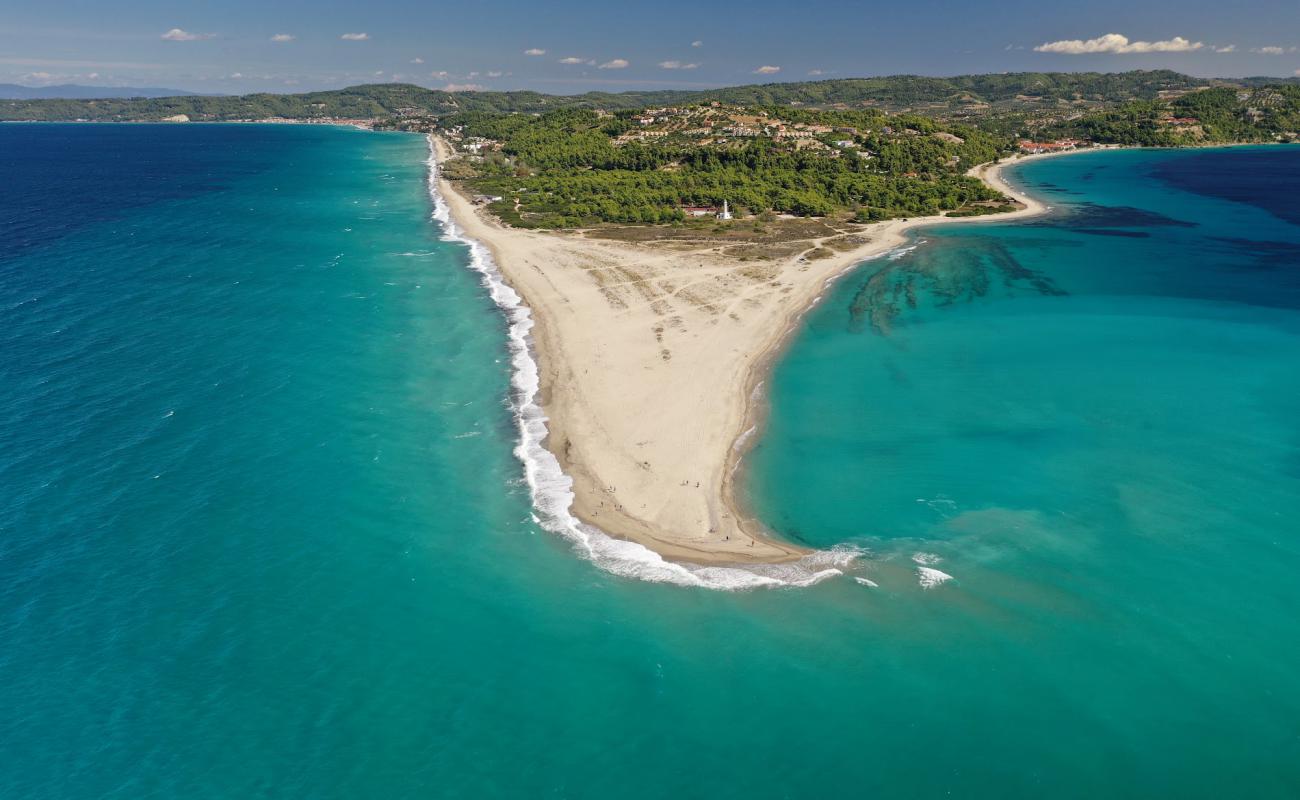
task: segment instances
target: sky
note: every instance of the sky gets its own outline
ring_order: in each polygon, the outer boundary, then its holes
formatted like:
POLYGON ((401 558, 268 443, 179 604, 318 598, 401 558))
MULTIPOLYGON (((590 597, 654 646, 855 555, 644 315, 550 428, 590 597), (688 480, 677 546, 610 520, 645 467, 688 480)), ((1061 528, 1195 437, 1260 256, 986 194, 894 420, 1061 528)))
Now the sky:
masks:
POLYGON ((948 75, 1008 71, 1114 71, 1167 68, 1203 77, 1300 76, 1300 3, 1296 0, 1122 0, 1092 0, 1076 3, 965 0, 830 0, 719 2, 597 0, 457 0, 226 0, 220 3, 179 0, 0 0, 0 82, 176 88, 203 93, 291 92, 395 81, 449 89, 530 89, 552 93, 663 88, 699 88, 767 82, 896 74, 948 75))

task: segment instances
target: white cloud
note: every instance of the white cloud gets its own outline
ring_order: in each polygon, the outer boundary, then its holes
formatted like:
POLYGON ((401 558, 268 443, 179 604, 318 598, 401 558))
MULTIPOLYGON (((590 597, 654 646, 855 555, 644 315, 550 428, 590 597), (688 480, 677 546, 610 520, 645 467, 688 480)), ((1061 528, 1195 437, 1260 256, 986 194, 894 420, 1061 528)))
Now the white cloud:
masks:
POLYGON ((93 80, 98 79, 100 76, 98 72, 91 72, 86 75, 87 78, 93 80))
POLYGON ((504 73, 498 70, 494 70, 492 71, 488 71, 485 75, 489 78, 498 78, 502 77, 504 73))
POLYGON ((1215 53, 1220 53, 1224 54, 1236 52, 1236 44, 1230 44, 1225 46, 1216 46, 1212 48, 1215 53))
POLYGON ((559 63, 569 65, 585 64, 588 65, 595 65, 595 61, 590 59, 584 59, 577 57, 567 57, 559 59, 559 63))
POLYGON ((753 70, 754 74, 767 75, 778 73, 782 70, 780 66, 764 65, 753 70))
POLYGON ((537 48, 531 48, 526 50, 525 50, 523 54, 529 56, 541 56, 545 55, 547 51, 545 49, 537 48))
POLYGON ((821 76, 826 74, 824 70, 818 69, 812 69, 807 72, 807 75, 812 76, 821 76))
POLYGON ((414 57, 416 58, 411 59, 409 63, 418 65, 425 63, 423 58, 419 57, 414 57))
POLYGON ((279 33, 270 37, 271 42, 281 43, 294 41, 297 38, 293 35, 284 33, 279 33))
POLYGON ((623 69, 628 67, 630 62, 625 59, 620 58, 616 58, 603 63, 597 68, 604 70, 609 69, 623 69))
POLYGON ((384 75, 384 71, 380 70, 377 70, 372 73, 373 78, 374 77, 381 77, 384 75))
POLYGON ((441 88, 445 92, 467 92, 484 91, 485 87, 481 85, 472 83, 460 84, 450 83, 441 88))
POLYGON ((1040 52, 1077 55, 1082 54, 1109 53, 1120 54, 1170 52, 1186 52, 1200 49, 1205 46, 1200 42, 1192 42, 1182 37, 1177 36, 1169 40, 1149 42, 1145 41, 1131 41, 1125 36, 1115 33, 1109 33, 1097 38, 1088 40, 1064 40, 1046 43, 1034 47, 1035 51, 1040 52))
POLYGON ((25 81, 50 81, 55 77, 52 73, 45 71, 37 71, 24 74, 21 79, 25 81))
POLYGON ((691 47, 697 48, 702 47, 704 43, 700 40, 696 40, 691 43, 691 47))
POLYGON ((364 32, 358 32, 356 33, 345 33, 340 36, 340 40, 355 41, 365 41, 370 39, 369 34, 364 32))
POLYGON ((430 73, 430 76, 436 79, 442 80, 446 80, 450 77, 450 73, 446 71, 435 71, 430 73))
POLYGON ((1268 55, 1282 55, 1286 50, 1282 47, 1276 46, 1266 46, 1252 49, 1253 53, 1268 55))
POLYGON ((686 63, 676 60, 669 60, 660 62, 658 66, 663 69, 672 70, 692 70, 698 68, 699 65, 695 63, 686 63))
POLYGON ((215 34, 207 33, 191 33, 179 28, 174 28, 161 35, 161 39, 172 41, 193 41, 214 38, 215 34))

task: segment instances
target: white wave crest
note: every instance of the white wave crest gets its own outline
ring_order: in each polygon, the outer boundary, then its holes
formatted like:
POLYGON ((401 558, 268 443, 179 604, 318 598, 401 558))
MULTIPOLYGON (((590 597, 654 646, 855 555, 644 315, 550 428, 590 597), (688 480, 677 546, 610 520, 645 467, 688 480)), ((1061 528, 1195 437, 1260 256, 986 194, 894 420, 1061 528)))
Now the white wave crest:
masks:
POLYGON ((757 430, 757 426, 750 426, 747 430, 742 433, 733 444, 733 450, 737 451, 741 451, 747 443, 750 438, 754 435, 757 430))
POLYGON ((914 251, 921 245, 925 243, 925 240, 916 240, 915 242, 895 248, 883 254, 888 261, 896 261, 906 256, 914 251))
POLYGON ((922 566, 918 566, 917 571, 919 584, 924 589, 931 589, 953 579, 953 576, 934 568, 922 566))
POLYGON ((520 434, 514 452, 523 465, 538 525, 571 541, 579 552, 607 572, 628 578, 721 590, 740 590, 767 587, 803 587, 840 575, 862 552, 855 547, 843 546, 814 552, 792 563, 737 566, 705 566, 671 562, 640 544, 613 538, 569 513, 573 502, 572 479, 563 472, 556 457, 542 445, 547 433, 547 418, 537 401, 539 370, 533 352, 531 311, 503 277, 486 246, 465 234, 453 220, 449 207, 438 189, 438 166, 433 138, 429 135, 428 188, 434 209, 432 217, 442 225, 444 241, 458 242, 469 248, 469 266, 481 275, 491 298, 505 315, 508 323, 508 343, 511 359, 513 396, 510 400, 520 434))

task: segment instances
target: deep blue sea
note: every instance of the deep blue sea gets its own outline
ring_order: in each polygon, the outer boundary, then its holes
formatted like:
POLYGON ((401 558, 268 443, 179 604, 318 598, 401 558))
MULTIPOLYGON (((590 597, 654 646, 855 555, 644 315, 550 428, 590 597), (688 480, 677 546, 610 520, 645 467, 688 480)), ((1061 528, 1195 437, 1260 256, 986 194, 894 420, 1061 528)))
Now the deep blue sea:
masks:
POLYGON ((770 380, 771 416, 745 471, 751 505, 782 535, 820 547, 850 543, 866 552, 855 572, 807 588, 724 592, 633 580, 602 569, 536 523, 515 447, 508 326, 467 254, 432 218, 423 138, 319 126, 0 126, 0 712, 0 798, 883 797, 1293 797, 1300 793, 1300 525, 1300 227, 1292 192, 1300 182, 1300 148, 1097 153, 1031 163, 1016 178, 1058 208, 1054 216, 1019 224, 952 225, 922 231, 914 249, 869 263, 837 284, 811 314, 770 380))

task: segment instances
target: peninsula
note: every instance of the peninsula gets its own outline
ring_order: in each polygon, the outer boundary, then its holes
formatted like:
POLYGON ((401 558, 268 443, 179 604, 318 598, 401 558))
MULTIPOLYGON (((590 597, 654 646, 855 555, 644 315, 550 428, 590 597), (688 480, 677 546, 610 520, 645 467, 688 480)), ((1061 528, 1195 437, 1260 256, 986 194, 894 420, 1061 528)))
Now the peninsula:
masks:
MULTIPOLYGON (((440 166, 440 190, 461 229, 490 249, 500 271, 535 314, 534 348, 541 372, 540 402, 549 419, 547 446, 574 483, 573 515, 611 535, 640 543, 668 558, 697 563, 787 562, 808 551, 768 534, 738 499, 735 482, 739 460, 761 421, 762 385, 769 365, 803 313, 839 274, 903 244, 909 227, 959 219, 1008 218, 1041 213, 1041 203, 1014 195, 999 173, 1009 157, 1039 157, 1111 142, 1189 144, 1213 137, 1221 129, 1275 139, 1295 138, 1293 131, 1233 126, 1252 96, 1225 89, 1203 89, 1146 104, 1143 117, 1110 109, 1008 130, 880 109, 729 105, 718 100, 618 111, 568 107, 535 115, 471 111, 444 116, 428 127, 440 166)), ((1295 127, 1299 93, 1288 85, 1273 108, 1272 125, 1295 127)))
MULTIPOLYGON (((935 215, 861 224, 831 220, 775 220, 767 225, 785 232, 746 237, 710 227, 645 239, 619 239, 606 230, 547 232, 506 226, 485 203, 444 178, 439 187, 464 233, 488 245, 504 275, 535 315, 534 345, 542 374, 542 405, 549 418, 548 447, 574 481, 574 515, 612 535, 635 541, 669 558, 699 563, 777 562, 798 559, 806 550, 768 535, 737 501, 732 479, 750 433, 761 421, 761 386, 766 369, 801 314, 835 277, 863 261, 901 245, 906 229, 944 219, 935 215)), ((1010 194, 995 165, 975 170, 992 190, 1010 194)), ((1024 197, 997 218, 1038 213, 1044 206, 1024 197)), ((454 154, 445 139, 434 137, 438 163, 447 164, 454 154)))

